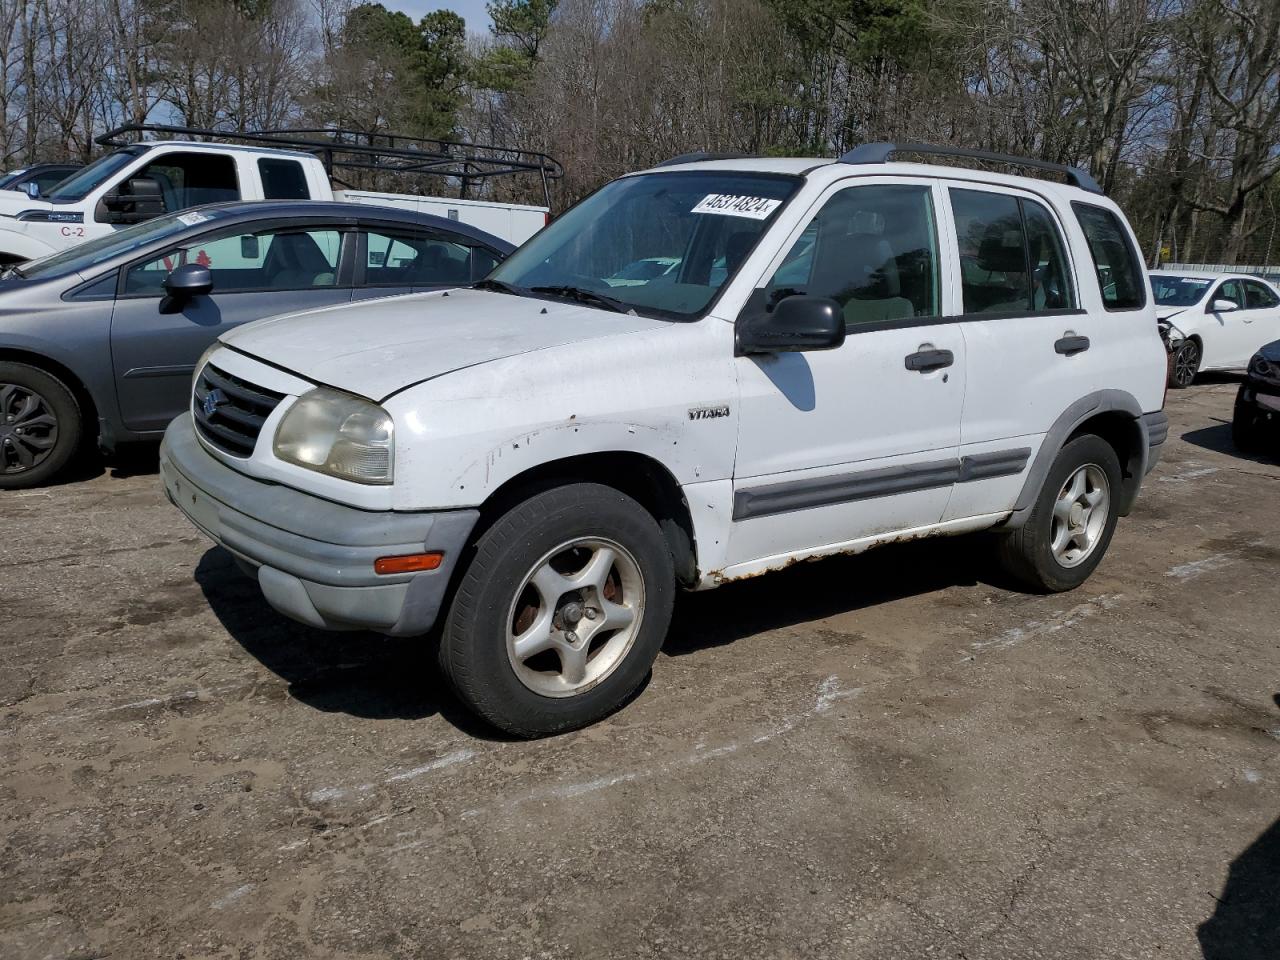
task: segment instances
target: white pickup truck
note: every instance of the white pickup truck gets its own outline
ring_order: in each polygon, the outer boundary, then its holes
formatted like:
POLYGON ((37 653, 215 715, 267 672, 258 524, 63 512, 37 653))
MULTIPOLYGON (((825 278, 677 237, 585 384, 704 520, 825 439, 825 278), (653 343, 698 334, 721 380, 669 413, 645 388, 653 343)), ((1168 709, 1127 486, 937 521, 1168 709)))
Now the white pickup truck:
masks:
POLYGON ((0 191, 0 265, 34 259, 164 213, 214 202, 244 200, 339 200, 409 209, 445 217, 474 226, 519 245, 543 227, 548 220, 549 207, 331 188, 329 174, 320 158, 311 152, 256 145, 247 146, 176 140, 131 143, 101 157, 40 197, 16 191, 0 191))

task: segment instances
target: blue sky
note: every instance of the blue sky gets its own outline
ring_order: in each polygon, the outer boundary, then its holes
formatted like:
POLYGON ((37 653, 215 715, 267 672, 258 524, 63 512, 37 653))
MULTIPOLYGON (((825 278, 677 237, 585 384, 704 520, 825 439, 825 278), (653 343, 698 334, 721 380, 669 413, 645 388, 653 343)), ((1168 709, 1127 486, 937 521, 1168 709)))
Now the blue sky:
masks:
POLYGON ((487 34, 490 21, 486 9, 486 0, 381 0, 384 6, 390 9, 404 12, 416 21, 429 11, 440 9, 449 9, 459 14, 465 19, 469 33, 487 34))

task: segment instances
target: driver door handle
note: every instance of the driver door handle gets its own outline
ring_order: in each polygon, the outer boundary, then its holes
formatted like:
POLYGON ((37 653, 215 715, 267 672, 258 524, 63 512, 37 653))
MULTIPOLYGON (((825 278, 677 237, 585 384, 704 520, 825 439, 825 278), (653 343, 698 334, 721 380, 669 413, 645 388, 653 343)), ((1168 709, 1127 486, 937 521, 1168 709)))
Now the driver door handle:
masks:
POLYGON ((944 349, 926 349, 905 356, 905 365, 907 370, 926 372, 951 366, 954 362, 954 355, 952 351, 944 349))
POLYGON ((1090 341, 1087 336, 1077 335, 1065 335, 1055 342, 1054 348, 1057 353, 1068 356, 1083 352, 1089 349, 1090 341))

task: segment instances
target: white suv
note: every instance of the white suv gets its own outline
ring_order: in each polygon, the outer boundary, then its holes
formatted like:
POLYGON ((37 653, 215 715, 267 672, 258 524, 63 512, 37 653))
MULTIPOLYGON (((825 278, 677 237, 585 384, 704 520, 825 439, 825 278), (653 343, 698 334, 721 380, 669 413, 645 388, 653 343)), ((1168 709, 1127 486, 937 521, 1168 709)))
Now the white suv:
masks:
POLYGON ((927 535, 997 530, 1005 567, 1036 591, 1074 589, 1095 569, 1165 440, 1165 359, 1144 269, 1125 218, 1082 171, 1054 167, 1069 183, 888 159, 893 152, 956 153, 935 147, 870 144, 838 160, 685 158, 613 181, 553 222, 473 289, 381 299, 272 319, 229 331, 198 366, 191 412, 170 425, 162 454, 162 478, 172 502, 242 563, 275 609, 312 626, 418 636, 438 625, 440 664, 464 702, 502 730, 531 737, 587 724, 614 709, 640 686, 664 641, 676 588, 705 589, 809 559, 927 535), (670 261, 674 268, 618 280, 631 263, 670 261))

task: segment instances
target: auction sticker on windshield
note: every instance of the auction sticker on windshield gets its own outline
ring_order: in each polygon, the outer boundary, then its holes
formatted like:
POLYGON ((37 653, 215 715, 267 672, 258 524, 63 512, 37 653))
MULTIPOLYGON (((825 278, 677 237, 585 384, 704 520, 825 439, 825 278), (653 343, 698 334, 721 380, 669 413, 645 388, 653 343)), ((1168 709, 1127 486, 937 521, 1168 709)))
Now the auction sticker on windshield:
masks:
POLYGON ((213 218, 207 214, 196 211, 192 211, 178 215, 177 219, 184 224, 188 226, 194 226, 208 221, 213 218))
POLYGON ((782 202, 781 200, 741 195, 719 194, 708 194, 690 212, 697 214, 711 214, 744 217, 760 220, 767 219, 782 202))

